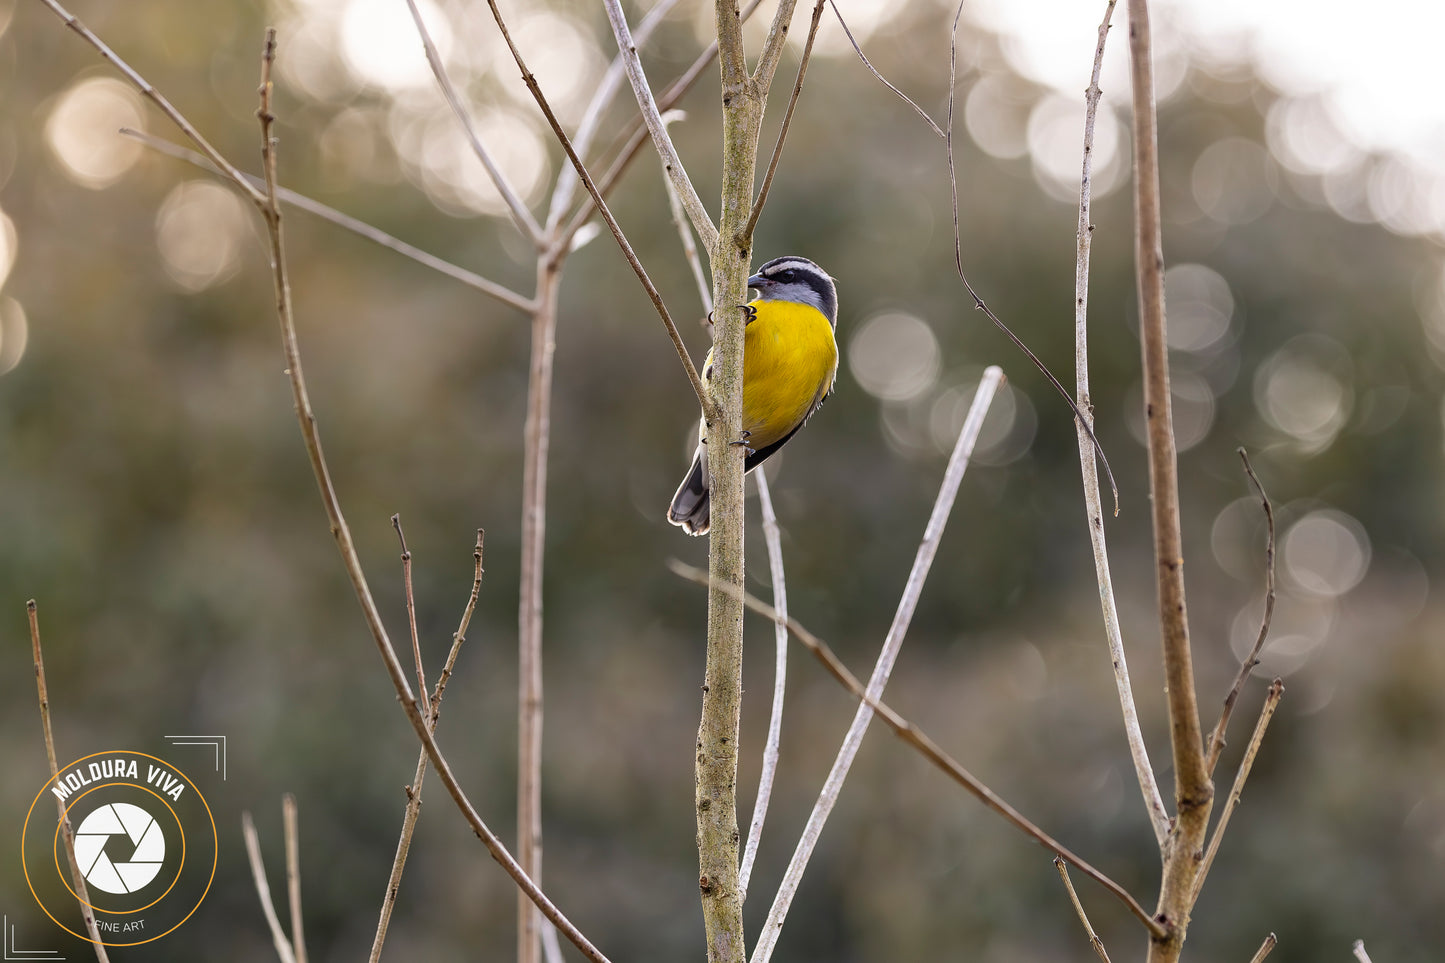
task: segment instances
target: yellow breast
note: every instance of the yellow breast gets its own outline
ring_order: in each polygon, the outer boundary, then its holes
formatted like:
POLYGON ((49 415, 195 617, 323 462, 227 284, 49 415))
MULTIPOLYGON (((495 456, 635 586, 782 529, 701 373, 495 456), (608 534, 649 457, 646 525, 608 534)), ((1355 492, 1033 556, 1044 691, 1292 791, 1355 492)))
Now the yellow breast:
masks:
POLYGON ((752 448, 761 449, 784 438, 805 420, 829 392, 838 366, 838 354, 832 326, 822 313, 810 306, 792 302, 759 300, 750 303, 757 311, 756 319, 746 327, 742 424, 752 448))

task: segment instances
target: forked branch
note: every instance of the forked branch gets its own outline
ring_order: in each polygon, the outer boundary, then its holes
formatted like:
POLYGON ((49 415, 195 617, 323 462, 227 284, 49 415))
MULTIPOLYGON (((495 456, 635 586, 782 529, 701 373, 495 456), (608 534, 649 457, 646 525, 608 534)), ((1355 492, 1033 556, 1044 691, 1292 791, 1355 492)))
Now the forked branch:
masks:
POLYGON ((258 835, 250 813, 246 810, 242 815, 242 828, 249 865, 254 884, 273 942, 280 963, 298 963, 291 944, 280 923, 272 897, 263 862, 258 835))

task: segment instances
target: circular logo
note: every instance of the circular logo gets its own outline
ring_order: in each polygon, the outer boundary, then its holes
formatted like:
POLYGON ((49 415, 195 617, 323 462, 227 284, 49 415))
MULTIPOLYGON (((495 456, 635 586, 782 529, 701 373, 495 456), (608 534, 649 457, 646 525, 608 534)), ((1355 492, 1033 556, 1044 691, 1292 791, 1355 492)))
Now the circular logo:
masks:
POLYGON ((177 928, 194 913, 209 890, 216 868, 217 836, 209 805, 193 782, 169 762, 147 754, 124 750, 92 754, 68 764, 39 790, 26 817, 22 841, 22 866, 32 893, 50 918, 73 935, 89 941, 88 934, 75 928, 77 901, 92 909, 103 946, 132 946, 156 940, 177 928), (66 827, 73 831, 72 844, 67 847, 66 827))
POLYGON ((75 830, 75 850, 78 867, 89 885, 111 894, 128 894, 137 892, 155 879, 164 863, 165 841, 159 822, 146 810, 132 803, 115 802, 91 811, 75 830))

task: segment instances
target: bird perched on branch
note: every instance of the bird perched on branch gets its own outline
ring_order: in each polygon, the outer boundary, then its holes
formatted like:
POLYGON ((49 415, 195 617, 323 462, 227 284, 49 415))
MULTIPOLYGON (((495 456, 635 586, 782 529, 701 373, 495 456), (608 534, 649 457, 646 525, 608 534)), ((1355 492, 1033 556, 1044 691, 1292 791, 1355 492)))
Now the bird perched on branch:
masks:
MULTIPOLYGON (((838 363, 836 340, 837 297, 833 279, 811 260, 790 255, 769 261, 747 280, 748 288, 757 290, 760 296, 746 305, 741 439, 731 443, 745 446, 745 473, 753 470, 794 436, 832 390, 838 363)), ((669 508, 668 520, 692 535, 704 535, 710 527, 710 477, 708 465, 708 428, 705 418, 700 426, 699 441, 692 463, 669 508)), ((713 354, 709 352, 702 374, 707 381, 713 372, 713 354)))

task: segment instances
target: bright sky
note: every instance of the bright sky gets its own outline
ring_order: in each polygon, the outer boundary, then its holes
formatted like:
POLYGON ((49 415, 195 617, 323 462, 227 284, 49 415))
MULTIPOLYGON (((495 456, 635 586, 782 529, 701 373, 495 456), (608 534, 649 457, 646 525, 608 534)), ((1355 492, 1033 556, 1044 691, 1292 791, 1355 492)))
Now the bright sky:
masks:
MULTIPOLYGON (((1291 97, 1319 97, 1335 125, 1362 149, 1399 152, 1445 176, 1445 59, 1439 48, 1445 33, 1445 4, 1437 0, 1378 0, 1370 5, 1330 0, 1157 0, 1153 20, 1165 59, 1180 52, 1209 63, 1247 63, 1276 90, 1291 97)), ((1012 65, 1030 78, 1071 95, 1085 86, 1090 62, 1079 44, 1102 19, 1103 4, 1064 0, 970 0, 964 9, 976 22, 1011 38, 1006 52, 1012 65)), ((1103 85, 1108 97, 1127 97, 1125 3, 1115 13, 1103 85)))

